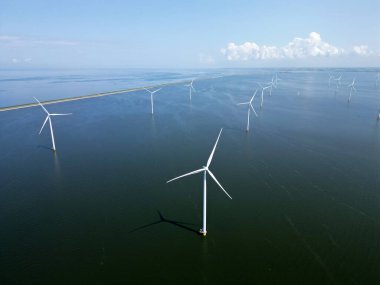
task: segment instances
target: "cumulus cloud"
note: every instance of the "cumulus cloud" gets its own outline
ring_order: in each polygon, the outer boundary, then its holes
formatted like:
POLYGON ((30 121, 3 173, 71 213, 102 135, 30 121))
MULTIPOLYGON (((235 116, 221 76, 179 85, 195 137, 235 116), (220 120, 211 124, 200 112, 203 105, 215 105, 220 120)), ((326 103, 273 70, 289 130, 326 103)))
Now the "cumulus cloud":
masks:
MULTIPOLYGON (((282 47, 262 45, 261 46, 254 42, 247 42, 240 45, 233 43, 229 43, 226 48, 222 48, 221 51, 229 61, 246 61, 252 59, 290 59, 312 57, 321 57, 338 56, 346 54, 348 53, 342 48, 337 47, 321 39, 321 35, 315 32, 311 32, 307 38, 302 38, 296 37, 286 45, 282 47)), ((373 53, 368 48, 368 46, 363 45, 353 47, 353 52, 358 55, 369 55, 373 53)))
POLYGON ((361 45, 357 46, 354 46, 353 48, 353 52, 358 55, 363 56, 367 56, 373 54, 373 52, 369 50, 368 46, 366 45, 361 45))

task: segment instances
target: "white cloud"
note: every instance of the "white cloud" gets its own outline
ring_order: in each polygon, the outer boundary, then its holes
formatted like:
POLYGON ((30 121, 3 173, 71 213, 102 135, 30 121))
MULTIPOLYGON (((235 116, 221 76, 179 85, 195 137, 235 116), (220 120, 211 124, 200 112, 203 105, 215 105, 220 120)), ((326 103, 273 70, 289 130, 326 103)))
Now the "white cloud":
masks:
POLYGON ((30 63, 32 62, 32 58, 26 58, 22 59, 16 58, 12 58, 11 61, 13 64, 16 64, 24 62, 25 63, 30 63))
MULTIPOLYGON (((239 45, 233 43, 229 43, 226 48, 222 48, 221 51, 229 61, 246 61, 252 59, 289 59, 313 57, 319 57, 340 56, 348 53, 344 49, 335 46, 322 40, 321 35, 315 32, 311 32, 307 38, 302 38, 296 37, 286 45, 282 47, 261 45, 260 47, 256 42, 249 42, 239 45)), ((354 52, 358 55, 368 55, 373 54, 368 48, 368 46, 360 45, 353 48, 354 52)))
POLYGON ((353 52, 358 55, 363 56, 367 56, 373 54, 373 52, 369 50, 368 46, 366 45, 361 45, 357 46, 354 46, 353 48, 353 52))

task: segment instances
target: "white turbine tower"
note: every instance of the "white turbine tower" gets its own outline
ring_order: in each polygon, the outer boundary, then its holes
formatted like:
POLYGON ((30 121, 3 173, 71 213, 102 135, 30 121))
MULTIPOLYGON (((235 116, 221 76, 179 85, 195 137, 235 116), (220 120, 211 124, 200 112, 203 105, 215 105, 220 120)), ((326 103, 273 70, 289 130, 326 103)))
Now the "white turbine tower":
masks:
POLYGON ((56 151, 55 141, 54 139, 53 128, 51 118, 51 116, 71 115, 73 113, 66 113, 62 114, 54 113, 50 114, 47 110, 41 103, 38 99, 34 97, 34 98, 42 108, 47 115, 47 116, 39 132, 40 135, 47 121, 49 121, 50 128, 52 141, 52 147, 53 151, 56 151))
POLYGON ((264 107, 263 106, 264 96, 264 91, 269 88, 271 87, 269 86, 263 87, 259 82, 258 84, 262 90, 261 91, 261 101, 260 108, 264 107))
POLYGON ((208 159, 206 166, 204 166, 200 169, 190 172, 174 178, 166 182, 167 183, 183 177, 198 173, 203 172, 203 226, 200 232, 203 236, 206 236, 207 232, 206 224, 207 208, 207 184, 206 182, 207 172, 211 177, 224 192, 231 200, 232 198, 227 192, 221 185, 213 174, 209 169, 216 147, 223 129, 221 129, 213 149, 208 159))
POLYGON ((192 94, 192 90, 196 91, 194 87, 193 88, 193 83, 194 79, 192 79, 191 83, 183 86, 189 87, 189 92, 190 100, 191 102, 192 94))
POLYGON ((350 103, 352 92, 354 89, 355 93, 357 91, 355 87, 354 87, 356 79, 354 78, 351 84, 348 85, 349 88, 350 86, 350 94, 348 99, 348 103, 350 103))
POLYGON ((151 91, 146 88, 144 88, 146 91, 150 93, 151 101, 151 113, 153 116, 154 112, 154 106, 153 95, 157 92, 163 88, 156 89, 158 90, 151 91))
POLYGON ((256 116, 257 118, 258 116, 252 104, 253 101, 257 92, 258 92, 258 88, 257 88, 254 93, 252 97, 248 102, 239 103, 236 105, 248 105, 248 113, 247 126, 246 130, 247 132, 249 131, 250 115, 250 111, 252 110, 256 116))
POLYGON ((376 76, 376 85, 380 80, 380 72, 378 72, 376 76))

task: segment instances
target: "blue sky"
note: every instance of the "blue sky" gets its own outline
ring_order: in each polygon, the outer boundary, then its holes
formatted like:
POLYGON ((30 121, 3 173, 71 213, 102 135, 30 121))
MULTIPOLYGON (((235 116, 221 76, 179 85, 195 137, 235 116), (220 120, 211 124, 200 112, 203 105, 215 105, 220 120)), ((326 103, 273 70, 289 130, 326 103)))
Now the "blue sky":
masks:
POLYGON ((30 1, 1 0, 0 13, 0 68, 132 68, 136 67, 147 68, 257 67, 308 66, 380 66, 380 0, 345 1, 298 1, 268 1, 218 0, 168 1, 152 0, 129 1, 67 0, 63 1, 37 0, 30 1))

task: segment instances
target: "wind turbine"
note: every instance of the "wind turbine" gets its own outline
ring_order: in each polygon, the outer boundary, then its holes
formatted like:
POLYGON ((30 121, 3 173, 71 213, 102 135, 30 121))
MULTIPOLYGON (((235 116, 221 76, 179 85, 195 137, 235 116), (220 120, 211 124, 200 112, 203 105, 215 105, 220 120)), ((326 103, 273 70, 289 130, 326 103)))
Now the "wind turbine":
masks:
POLYGON ((73 113, 68 113, 62 114, 54 113, 50 114, 47 110, 35 96, 34 98, 42 108, 47 115, 47 116, 39 132, 40 135, 47 121, 49 121, 50 128, 52 141, 52 147, 53 151, 56 151, 55 142, 54 138, 53 129, 52 125, 51 116, 71 115, 73 113))
POLYGON ((275 80, 273 76, 272 79, 272 80, 266 84, 269 84, 270 90, 269 96, 270 95, 271 97, 272 89, 275 85, 275 81, 273 80, 275 80))
POLYGON ((192 90, 196 91, 194 87, 193 88, 193 83, 194 79, 192 79, 191 83, 183 86, 189 87, 189 92, 190 100, 191 102, 192 90))
POLYGON ((198 173, 203 172, 203 226, 200 232, 203 236, 206 236, 207 232, 206 223, 207 205, 207 184, 206 182, 207 172, 211 177, 223 191, 231 200, 232 198, 227 192, 221 185, 218 181, 214 175, 209 169, 216 147, 223 129, 221 129, 219 133, 218 137, 211 153, 208 159, 206 166, 204 166, 200 169, 190 172, 174 178, 166 182, 167 183, 183 177, 198 173))
POLYGON ((376 76, 377 80, 376 78, 376 82, 377 84, 380 80, 380 72, 378 72, 376 76))
POLYGON ((151 112, 153 116, 154 112, 154 106, 153 95, 157 92, 163 88, 156 89, 158 90, 151 91, 146 88, 144 88, 146 91, 150 93, 151 101, 151 112))
POLYGON ((330 87, 331 84, 331 80, 335 80, 333 75, 330 74, 332 73, 328 73, 329 75, 329 82, 328 80, 329 84, 330 87))
POLYGON ((258 88, 257 88, 254 93, 252 97, 248 102, 239 103, 236 105, 248 105, 248 115, 247 126, 246 130, 248 133, 249 129, 250 118, 250 114, 251 108, 255 114, 257 118, 258 116, 252 104, 253 101, 257 92, 258 92, 258 88))
POLYGON ((261 88, 262 89, 261 96, 261 101, 260 108, 262 108, 264 99, 264 90, 268 89, 269 88, 271 87, 269 86, 263 87, 259 82, 258 84, 261 88))
POLYGON ((377 117, 377 121, 380 121, 380 109, 377 117))
POLYGON ((342 76, 340 73, 340 76, 336 78, 333 79, 336 81, 337 81, 337 88, 339 84, 340 86, 341 84, 341 80, 342 76))
POLYGON ((280 77, 279 79, 277 74, 276 72, 275 77, 274 84, 275 82, 274 87, 277 88, 278 82, 280 79, 281 81, 280 77))
POLYGON ((355 93, 357 91, 355 87, 354 87, 356 79, 357 78, 354 78, 351 84, 348 85, 349 88, 350 86, 350 94, 348 99, 348 103, 350 103, 352 92, 354 89, 355 93))

